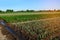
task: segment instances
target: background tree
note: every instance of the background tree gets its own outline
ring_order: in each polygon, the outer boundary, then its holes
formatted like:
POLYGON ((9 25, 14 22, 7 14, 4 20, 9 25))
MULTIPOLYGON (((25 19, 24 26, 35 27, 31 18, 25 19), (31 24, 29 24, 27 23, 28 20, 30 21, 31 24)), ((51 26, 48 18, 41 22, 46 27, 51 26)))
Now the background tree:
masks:
POLYGON ((0 10, 0 14, 1 13, 5 11, 0 10))
POLYGON ((7 9, 6 12, 13 12, 13 10, 7 9))
POLYGON ((34 12, 34 10, 26 10, 26 12, 34 12))

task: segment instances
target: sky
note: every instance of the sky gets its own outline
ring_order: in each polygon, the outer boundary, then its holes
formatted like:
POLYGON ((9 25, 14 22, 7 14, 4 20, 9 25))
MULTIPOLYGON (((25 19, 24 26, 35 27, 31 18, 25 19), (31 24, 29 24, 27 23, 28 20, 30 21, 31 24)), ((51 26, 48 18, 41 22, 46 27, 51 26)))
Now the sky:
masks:
POLYGON ((5 10, 9 9, 18 10, 28 10, 26 9, 33 10, 43 10, 56 9, 60 9, 60 0, 0 0, 0 10, 5 10))

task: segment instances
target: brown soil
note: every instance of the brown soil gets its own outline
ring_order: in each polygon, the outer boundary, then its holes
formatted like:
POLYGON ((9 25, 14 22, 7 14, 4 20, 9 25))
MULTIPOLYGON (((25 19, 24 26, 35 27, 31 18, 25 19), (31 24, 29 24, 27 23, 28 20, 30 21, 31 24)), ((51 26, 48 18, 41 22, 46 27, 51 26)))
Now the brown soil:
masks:
POLYGON ((0 29, 0 40, 7 40, 6 35, 3 35, 1 31, 1 26, 0 29))

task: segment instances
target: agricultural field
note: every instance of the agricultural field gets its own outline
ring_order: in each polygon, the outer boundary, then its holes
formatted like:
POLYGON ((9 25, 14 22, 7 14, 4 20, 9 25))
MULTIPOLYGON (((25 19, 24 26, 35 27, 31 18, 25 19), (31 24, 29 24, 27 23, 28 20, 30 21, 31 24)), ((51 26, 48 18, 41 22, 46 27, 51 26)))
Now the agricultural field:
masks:
POLYGON ((8 22, 22 22, 27 21, 38 20, 47 18, 60 17, 60 12, 28 12, 30 13, 26 12, 21 12, 23 13, 0 13, 0 18, 2 18, 8 22))
MULTIPOLYGON (((5 13, 6 14, 2 13, 0 14, 1 15, 0 18, 1 18, 7 21, 8 22, 7 25, 10 25, 11 28, 16 31, 16 33, 20 34, 21 31, 23 37, 25 38, 26 40, 55 40, 55 37, 60 37, 60 12, 36 12, 36 13, 34 12, 34 13, 32 13, 30 12, 30 13, 26 13, 26 14, 25 13, 21 13, 21 14, 20 13, 11 13, 9 14, 9 13, 5 13), (10 23, 8 24, 8 23, 10 23)), ((14 38, 13 36, 11 36, 11 34, 8 31, 3 28, 2 28, 2 34, 3 34, 8 36, 6 36, 7 38, 9 40, 9 39, 12 39, 13 40, 14 38)), ((59 40, 59 38, 57 40, 59 40)))
POLYGON ((56 18, 54 19, 50 19, 44 20, 44 19, 39 21, 29 22, 17 24, 17 25, 23 34, 27 34, 25 36, 27 37, 25 38, 29 37, 30 39, 31 40, 51 40, 55 37, 60 35, 60 18, 56 18), (28 36, 27 36, 27 35, 28 35, 28 36))

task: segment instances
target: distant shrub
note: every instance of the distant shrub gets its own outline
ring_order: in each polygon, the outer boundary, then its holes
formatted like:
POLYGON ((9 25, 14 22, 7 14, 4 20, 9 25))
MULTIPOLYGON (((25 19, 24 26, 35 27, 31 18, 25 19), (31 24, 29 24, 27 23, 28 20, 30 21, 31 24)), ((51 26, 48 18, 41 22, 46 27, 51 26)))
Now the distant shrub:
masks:
POLYGON ((0 10, 0 13, 3 13, 5 11, 0 10))
POLYGON ((26 10, 26 12, 34 12, 34 10, 26 10))
POLYGON ((13 10, 7 9, 6 12, 13 12, 13 10))

